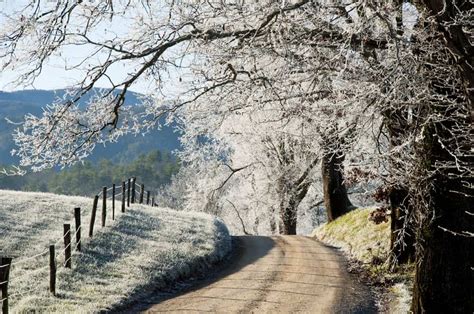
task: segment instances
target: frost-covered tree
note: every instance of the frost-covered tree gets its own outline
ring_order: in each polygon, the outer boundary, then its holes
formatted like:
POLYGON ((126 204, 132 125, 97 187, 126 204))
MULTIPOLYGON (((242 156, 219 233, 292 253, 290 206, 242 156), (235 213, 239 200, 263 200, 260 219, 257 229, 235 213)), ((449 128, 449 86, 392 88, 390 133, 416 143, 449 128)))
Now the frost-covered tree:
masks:
MULTIPOLYGON (((215 99, 209 95, 202 101, 189 106, 181 113, 185 131, 182 139, 185 148, 180 157, 189 164, 199 164, 201 160, 213 159, 220 167, 221 171, 213 176, 214 181, 207 184, 211 189, 209 193, 209 201, 221 203, 221 208, 231 206, 231 213, 245 207, 245 212, 259 216, 258 221, 266 225, 274 233, 279 229, 281 233, 296 234, 296 221, 297 207, 306 194, 315 176, 313 171, 319 162, 318 154, 319 146, 316 138, 308 139, 312 133, 311 125, 303 120, 285 118, 282 110, 272 102, 268 102, 257 110, 251 105, 240 104, 237 98, 241 97, 241 93, 228 93, 217 92, 216 97, 223 94, 225 98, 237 97, 226 101, 220 100, 217 112, 215 99), (211 151, 219 151, 214 155, 211 151)), ((255 225, 255 220, 249 223, 255 225)))
MULTIPOLYGON (((297 136, 312 143, 314 158, 307 161, 307 167, 300 172, 303 177, 292 180, 288 175, 281 176, 279 183, 282 199, 280 212, 286 212, 282 208, 285 203, 295 208, 308 191, 307 176, 311 177, 314 168, 322 159, 324 166, 323 176, 325 184, 326 204, 331 219, 335 219, 351 208, 344 185, 341 168, 346 146, 351 144, 361 116, 364 100, 363 91, 357 91, 352 84, 352 78, 339 75, 347 64, 348 58, 361 58, 347 50, 341 40, 340 47, 346 51, 336 53, 313 32, 321 28, 334 26, 326 18, 332 13, 323 7, 310 6, 299 12, 287 12, 279 17, 278 23, 265 35, 251 39, 251 44, 238 43, 234 41, 214 41, 206 45, 200 45, 189 49, 201 64, 193 65, 194 74, 204 80, 212 79, 216 80, 226 74, 233 79, 215 87, 198 101, 196 107, 187 106, 188 127, 193 116, 205 130, 195 125, 187 128, 187 133, 199 136, 204 132, 214 132, 214 136, 223 137, 209 126, 216 120, 219 124, 243 122, 234 116, 250 111, 253 118, 248 119, 255 125, 260 124, 258 128, 261 134, 289 133, 288 127, 281 126, 295 122, 301 126, 302 120, 306 125, 306 132, 295 130, 289 132, 300 132, 297 136), (334 59, 332 63, 328 62, 330 55, 334 59), (279 127, 274 127, 277 121, 281 122, 279 127), (303 36, 304 40, 294 40, 303 36), (350 102, 345 98, 350 94, 350 102), (341 195, 345 201, 339 202, 341 195), (331 138, 323 141, 322 138, 331 138)), ((279 140, 270 140, 274 148, 267 147, 266 155, 278 150, 277 155, 281 156, 279 165, 275 164, 277 168, 294 168, 293 154, 301 140, 283 138, 279 140)), ((295 215, 283 215, 281 221, 288 221, 287 225, 294 233, 295 227, 288 224, 295 223, 295 215)), ((228 137, 224 143, 235 140, 228 137)), ((370 83, 363 82, 366 86, 370 89, 370 83)), ((260 133, 252 136, 261 137, 260 133)), ((372 118, 369 113, 365 116, 372 118)))

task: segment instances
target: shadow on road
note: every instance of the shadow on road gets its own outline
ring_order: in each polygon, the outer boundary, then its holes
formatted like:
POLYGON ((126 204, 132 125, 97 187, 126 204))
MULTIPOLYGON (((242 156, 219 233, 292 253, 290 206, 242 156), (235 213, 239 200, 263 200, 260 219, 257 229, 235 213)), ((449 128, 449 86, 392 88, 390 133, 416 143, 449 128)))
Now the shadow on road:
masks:
MULTIPOLYGON (((154 305, 173 298, 204 288, 221 279, 241 270, 241 269, 263 257, 275 246, 275 241, 269 237, 259 236, 244 236, 249 240, 254 240, 260 244, 257 249, 252 247, 252 254, 246 254, 248 247, 243 245, 243 237, 235 236, 231 238, 233 248, 229 256, 205 272, 197 273, 193 278, 174 283, 167 288, 158 289, 151 284, 135 294, 128 299, 122 306, 111 309, 109 313, 137 313, 146 311, 154 305)), ((235 301, 243 301, 238 299, 235 301)))

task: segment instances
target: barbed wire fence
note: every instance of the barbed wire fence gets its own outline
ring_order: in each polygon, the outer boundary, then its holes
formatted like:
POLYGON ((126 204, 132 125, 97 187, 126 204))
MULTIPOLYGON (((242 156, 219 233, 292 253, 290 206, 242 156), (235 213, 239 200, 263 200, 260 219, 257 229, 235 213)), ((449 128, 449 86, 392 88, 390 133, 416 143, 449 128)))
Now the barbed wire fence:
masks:
MULTIPOLYGON (((77 206, 74 210, 74 217, 68 222, 63 224, 63 235, 58 239, 54 239, 51 243, 49 247, 34 255, 23 258, 17 261, 13 257, 0 256, 0 301, 2 313, 7 314, 9 313, 10 300, 18 300, 25 296, 40 291, 47 292, 56 297, 57 268, 62 267, 72 269, 72 262, 74 253, 81 252, 82 248, 82 234, 83 226, 81 218, 85 216, 87 209, 82 209, 77 206), (30 283, 32 278, 39 284, 30 284, 30 288, 23 291, 15 291, 15 293, 9 294, 9 289, 27 279, 30 283), (39 264, 44 265, 33 269, 27 265, 33 262, 37 262, 43 259, 39 264), (56 254, 56 249, 62 242, 64 246, 56 254), (74 232, 71 232, 72 221, 75 227, 74 232), (44 279, 49 277, 49 283, 45 284, 44 279), (19 273, 18 276, 11 276, 15 274, 17 269, 19 273), (57 260, 63 260, 59 264, 57 260), (47 274, 49 269, 49 276, 47 274)), ((116 217, 116 202, 120 196, 121 207, 120 211, 123 213, 138 199, 138 203, 155 207, 155 198, 151 196, 151 192, 146 190, 144 184, 138 184, 135 177, 131 177, 121 183, 120 191, 119 192, 115 183, 110 187, 105 187, 97 194, 94 197, 89 225, 89 238, 92 238, 94 234, 94 229, 99 200, 102 196, 101 226, 105 228, 107 217, 107 201, 111 200, 111 216, 114 221, 116 217)))

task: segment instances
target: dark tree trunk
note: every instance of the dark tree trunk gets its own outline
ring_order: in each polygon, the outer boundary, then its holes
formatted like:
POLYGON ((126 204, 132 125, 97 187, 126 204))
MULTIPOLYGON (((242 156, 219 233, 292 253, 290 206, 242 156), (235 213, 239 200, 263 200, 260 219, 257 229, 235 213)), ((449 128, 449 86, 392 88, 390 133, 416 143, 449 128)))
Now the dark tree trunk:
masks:
POLYGON ((467 215, 466 211, 473 212, 473 204, 472 197, 464 197, 457 193, 452 193, 453 189, 462 191, 461 182, 457 180, 453 181, 446 178, 438 178, 435 182, 435 187, 433 191, 433 209, 436 214, 436 218, 424 226, 419 235, 420 239, 424 243, 420 258, 420 264, 417 264, 414 287, 412 308, 414 313, 474 313, 474 272, 472 268, 474 264, 474 239, 452 233, 441 229, 441 227, 451 231, 459 232, 471 230, 474 225, 474 217, 467 215))
POLYGON ((415 258, 415 239, 412 228, 406 224, 407 216, 412 213, 413 209, 409 202, 409 193, 407 189, 397 188, 391 191, 389 196, 390 200, 391 218, 391 259, 393 264, 403 264, 413 262, 415 258), (400 240, 400 232, 404 232, 403 243, 400 240))
MULTIPOLYGON (((429 173, 435 173, 426 186, 428 193, 424 202, 429 204, 430 216, 423 218, 421 227, 417 230, 417 241, 421 248, 417 253, 417 263, 413 293, 412 307, 413 313, 474 313, 474 273, 473 269, 474 261, 474 238, 466 232, 473 232, 474 222, 474 204, 472 190, 474 183, 474 178, 463 174, 454 164, 461 164, 465 167, 472 167, 474 160, 472 154, 466 153, 471 148, 459 146, 462 141, 457 135, 455 129, 459 127, 466 129, 472 123, 466 118, 447 119, 451 116, 450 110, 446 109, 439 116, 445 115, 446 120, 433 123, 425 135, 424 146, 418 157, 422 167, 428 167, 429 173), (462 152, 454 159, 452 154, 457 148, 462 152), (437 165, 448 164, 452 166, 441 167, 437 165)), ((460 103, 454 115, 462 118, 461 112, 467 109, 467 104, 460 103)))
POLYGON ((286 206, 284 206, 281 210, 281 217, 280 234, 287 235, 296 235, 297 219, 297 210, 294 206, 294 204, 290 204, 286 206))
MULTIPOLYGON (((473 232, 474 220, 472 214, 474 207, 472 188, 466 187, 474 184, 472 176, 463 178, 456 168, 439 171, 433 179, 430 191, 431 201, 430 205, 434 214, 434 218, 425 222, 418 234, 418 238, 423 247, 420 253, 416 271, 412 307, 413 313, 474 313, 474 239, 462 232, 473 232)), ((472 125, 474 110, 473 106, 474 78, 473 64, 474 48, 460 26, 455 23, 451 23, 459 12, 468 13, 474 6, 471 1, 435 0, 422 0, 435 17, 438 24, 438 30, 444 34, 444 38, 451 53, 458 56, 450 61, 458 65, 459 72, 463 81, 465 98, 459 102, 459 106, 464 108, 464 115, 456 115, 457 122, 438 122, 432 130, 437 135, 424 140, 427 150, 427 164, 432 165, 440 162, 453 161, 453 157, 439 141, 454 135, 450 133, 460 126, 467 128, 472 125)), ((465 147, 466 153, 459 156, 457 162, 463 162, 471 167, 474 163, 471 147, 465 147)), ((437 91, 445 95, 449 94, 457 98, 459 89, 437 91)), ((450 114, 445 112, 445 117, 450 114)))
POLYGON ((324 154, 322 161, 322 174, 324 198, 324 202, 327 213, 328 221, 332 221, 348 212, 354 208, 348 197, 346 188, 344 184, 342 164, 345 158, 344 154, 330 153, 332 154, 324 154))
MULTIPOLYGON (((464 91, 471 103, 474 101, 474 73, 473 69, 474 61, 474 47, 471 43, 471 39, 468 33, 464 33, 462 26, 457 23, 453 23, 453 21, 459 13, 468 13, 472 15, 472 11, 474 4, 468 0, 421 0, 436 18, 439 27, 438 30, 442 32, 446 40, 447 46, 453 54, 457 55, 455 62, 459 65, 459 69, 464 82, 464 91)), ((473 118, 474 112, 471 112, 471 119, 473 118)))
POLYGON ((291 193, 289 193, 289 199, 286 203, 283 199, 280 205, 280 234, 289 235, 296 235, 297 221, 297 210, 299 205, 304 198, 306 196, 310 186, 310 182, 301 182, 302 184, 297 184, 292 186, 293 189, 291 193))
POLYGON ((307 167, 300 177, 295 180, 288 181, 286 176, 280 178, 279 187, 281 197, 280 206, 280 215, 279 228, 280 234, 289 235, 296 235, 298 206, 305 197, 311 185, 311 181, 309 178, 314 168, 320 160, 316 157, 307 167))
POLYGON ((275 209, 273 206, 270 211, 269 225, 271 233, 271 234, 275 234, 277 231, 277 227, 275 213, 275 209))

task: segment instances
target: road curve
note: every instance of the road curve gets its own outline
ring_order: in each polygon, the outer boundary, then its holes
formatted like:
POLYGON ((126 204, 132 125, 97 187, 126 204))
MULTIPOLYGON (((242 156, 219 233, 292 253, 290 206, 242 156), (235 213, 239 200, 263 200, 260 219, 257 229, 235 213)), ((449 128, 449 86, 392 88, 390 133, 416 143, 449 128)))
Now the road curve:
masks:
POLYGON ((153 299, 131 311, 136 312, 158 313, 162 312, 181 313, 212 312, 225 313, 376 313, 369 290, 347 273, 345 260, 333 249, 323 245, 311 238, 300 236, 283 236, 269 237, 243 236, 233 238, 236 248, 234 255, 228 263, 214 274, 193 284, 183 291, 177 293, 156 295, 153 299))

